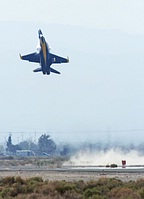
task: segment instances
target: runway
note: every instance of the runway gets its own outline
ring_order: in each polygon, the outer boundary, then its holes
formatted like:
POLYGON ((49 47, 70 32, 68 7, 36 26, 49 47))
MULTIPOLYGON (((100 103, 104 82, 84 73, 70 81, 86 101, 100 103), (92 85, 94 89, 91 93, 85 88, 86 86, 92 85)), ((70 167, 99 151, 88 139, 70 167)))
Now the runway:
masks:
POLYGON ((114 168, 99 167, 95 167, 91 166, 92 167, 64 167, 56 170, 60 170, 62 172, 67 172, 65 171, 70 172, 93 172, 98 173, 102 172, 109 173, 144 173, 144 167, 142 166, 137 166, 137 167, 135 166, 131 167, 133 166, 129 166, 125 168, 120 167, 114 168))
POLYGON ((29 166, 19 166, 21 167, 16 166, 13 166, 9 167, 0 167, 0 172, 13 171, 28 171, 30 172, 35 171, 40 172, 38 171, 55 172, 63 172, 61 173, 68 172, 75 173, 79 172, 86 173, 86 172, 91 173, 110 173, 144 173, 144 166, 129 166, 125 168, 120 167, 114 168, 110 168, 93 166, 71 166, 56 168, 41 167, 29 166))

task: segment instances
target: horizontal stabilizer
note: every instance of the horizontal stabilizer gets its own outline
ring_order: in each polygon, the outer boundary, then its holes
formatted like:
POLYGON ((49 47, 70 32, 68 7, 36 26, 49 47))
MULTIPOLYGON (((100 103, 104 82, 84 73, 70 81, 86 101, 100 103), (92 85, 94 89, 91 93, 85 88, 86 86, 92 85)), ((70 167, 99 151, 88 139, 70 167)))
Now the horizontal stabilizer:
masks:
POLYGON ((34 69, 33 72, 41 72, 43 70, 40 68, 36 68, 38 69, 34 69))
POLYGON ((60 72, 52 68, 50 68, 50 71, 57 74, 60 74, 60 72))

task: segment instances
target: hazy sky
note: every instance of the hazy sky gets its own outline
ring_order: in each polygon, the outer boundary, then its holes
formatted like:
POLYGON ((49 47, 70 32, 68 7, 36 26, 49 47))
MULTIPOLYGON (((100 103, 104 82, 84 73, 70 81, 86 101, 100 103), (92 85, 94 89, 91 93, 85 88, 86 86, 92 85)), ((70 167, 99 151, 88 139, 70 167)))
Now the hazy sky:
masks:
MULTIPOLYGON (((144 55, 144 0, 76 0, 43 0, 39 1, 35 0, 6 0, 0 2, 0 24, 1 34, 0 41, 1 45, 0 52, 0 91, 1 95, 0 102, 0 131, 11 132, 21 132, 25 131, 30 132, 39 131, 52 132, 65 132, 65 135, 73 137, 74 134, 77 140, 83 135, 83 131, 88 136, 87 131, 94 135, 98 134, 100 136, 100 131, 118 131, 123 130, 123 136, 127 133, 127 129, 135 135, 137 128, 142 135, 144 127, 143 119, 144 117, 144 55), (21 61, 18 56, 18 52, 25 54, 35 51, 37 40, 37 29, 42 28, 45 37, 52 49, 53 53, 63 56, 70 56, 70 64, 53 67, 59 70, 62 74, 59 76, 52 74, 49 76, 44 76, 40 73, 36 74, 31 71, 39 65, 21 61)), ((111 137, 110 132, 105 137, 111 137)), ((131 137, 128 134, 127 138, 131 137)))
POLYGON ((34 0, 24 0, 20 1, 16 0, 11 1, 9 0, 0 1, 0 20, 11 20, 33 22, 53 23, 68 24, 84 26, 89 26, 97 28, 107 28, 118 29, 130 32, 131 33, 139 33, 144 34, 144 14, 143 10, 144 6, 144 1, 142 0, 92 0, 76 0, 78 1, 72 0, 61 0, 63 1, 56 0, 50 1, 52 0, 40 0, 42 1, 34 0))

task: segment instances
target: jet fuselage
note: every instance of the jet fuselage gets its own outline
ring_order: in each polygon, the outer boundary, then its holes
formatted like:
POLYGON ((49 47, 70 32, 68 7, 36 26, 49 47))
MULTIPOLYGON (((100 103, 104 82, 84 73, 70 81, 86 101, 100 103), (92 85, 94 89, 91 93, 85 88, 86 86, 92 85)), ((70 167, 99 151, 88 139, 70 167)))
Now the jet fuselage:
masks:
POLYGON ((40 53, 39 51, 40 55, 40 66, 41 64, 43 74, 50 74, 50 65, 52 64, 50 60, 50 56, 48 44, 46 42, 44 37, 43 36, 39 36, 40 44, 40 53))

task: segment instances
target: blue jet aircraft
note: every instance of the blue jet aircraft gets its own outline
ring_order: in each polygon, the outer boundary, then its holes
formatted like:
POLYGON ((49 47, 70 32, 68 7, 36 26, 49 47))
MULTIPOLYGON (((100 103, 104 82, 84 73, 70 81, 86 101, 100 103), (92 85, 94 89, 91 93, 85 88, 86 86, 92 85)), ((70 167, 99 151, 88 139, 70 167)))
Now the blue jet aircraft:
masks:
POLYGON ((50 67, 52 64, 67 63, 69 62, 69 60, 68 58, 64 58, 50 53, 50 50, 48 45, 47 42, 46 42, 41 30, 38 31, 39 39, 39 47, 37 52, 22 56, 20 53, 20 57, 22 60, 26 60, 30 62, 34 62, 39 63, 41 67, 40 67, 32 71, 35 72, 41 72, 48 75, 50 74, 50 72, 58 74, 60 74, 60 72, 50 67))

